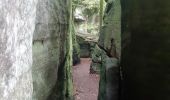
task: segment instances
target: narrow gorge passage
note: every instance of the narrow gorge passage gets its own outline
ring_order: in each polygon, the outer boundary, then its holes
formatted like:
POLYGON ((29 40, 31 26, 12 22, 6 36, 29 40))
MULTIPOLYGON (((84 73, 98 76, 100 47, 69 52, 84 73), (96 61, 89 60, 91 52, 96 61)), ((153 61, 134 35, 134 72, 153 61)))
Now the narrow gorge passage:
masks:
POLYGON ((81 63, 75 66, 73 66, 73 76, 74 88, 74 92, 75 100, 97 100, 98 94, 99 79, 99 75, 95 74, 89 74, 90 65, 91 63, 91 59, 89 58, 81 58, 81 63))

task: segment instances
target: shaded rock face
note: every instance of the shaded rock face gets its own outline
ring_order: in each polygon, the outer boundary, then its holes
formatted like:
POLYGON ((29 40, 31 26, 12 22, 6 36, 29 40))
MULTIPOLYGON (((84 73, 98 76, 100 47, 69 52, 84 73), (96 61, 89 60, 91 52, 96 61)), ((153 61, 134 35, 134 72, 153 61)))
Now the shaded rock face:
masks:
POLYGON ((99 45, 94 45, 96 46, 92 49, 91 54, 92 62, 90 66, 90 72, 91 74, 96 73, 98 73, 99 75, 100 71, 100 67, 102 63, 102 59, 101 61, 102 57, 101 59, 102 51, 98 46, 99 45))
POLYGON ((3 100, 32 100, 32 94, 33 90, 32 81, 32 73, 31 69, 32 65, 32 40, 35 23, 36 11, 36 6, 37 0, 17 0, 13 1, 5 0, 1 0, 0 3, 0 55, 0 99, 3 100))
MULTIPOLYGON (((34 33, 33 44, 33 74, 33 85, 34 89, 33 96, 33 100, 46 100, 53 91, 53 88, 57 86, 54 86, 61 81, 57 81, 58 79, 58 72, 64 70, 64 69, 58 67, 64 67, 65 60, 67 51, 69 50, 66 50, 66 42, 68 31, 68 19, 69 15, 68 10, 67 0, 39 0, 37 6, 37 10, 36 25, 34 33)), ((59 77, 63 77, 63 73, 59 76, 59 77)))
POLYGON ((112 57, 116 57, 119 58, 120 56, 121 47, 120 49, 121 39, 120 35, 121 31, 121 11, 120 0, 108 0, 107 3, 107 5, 105 9, 104 17, 103 20, 104 18, 104 23, 102 28, 100 32, 100 38, 98 43, 99 45, 99 47, 101 47, 106 51, 108 56, 112 57))
POLYGON ((83 58, 87 58, 91 57, 91 52, 94 47, 96 43, 94 41, 90 41, 86 39, 86 37, 81 36, 77 36, 77 41, 80 47, 80 51, 79 54, 80 52, 80 57, 83 58))
POLYGON ((170 12, 169 14, 170 8, 170 0, 161 0, 163 1, 157 0, 122 0, 123 17, 122 32, 123 30, 122 37, 122 60, 121 65, 123 70, 124 86, 124 92, 122 100, 170 100, 170 77, 169 79, 170 71, 170 67, 169 69, 170 63, 169 61, 170 57, 170 44, 169 40, 170 36, 170 30, 169 26, 170 22, 170 12))
POLYGON ((73 61, 73 65, 79 64, 80 62, 80 48, 78 47, 80 47, 78 43, 73 44, 76 46, 73 46, 73 56, 72 57, 73 61))
MULTIPOLYGON (((62 0, 38 0, 38 4, 36 0, 17 0, 13 1, 1 0, 0 3, 0 34, 0 69, 0 99, 3 100, 46 100, 54 91, 56 85, 63 86, 63 88, 57 88, 57 91, 64 92, 62 96, 64 97, 67 95, 72 96, 71 92, 72 90, 71 72, 72 60, 72 39, 71 32, 68 31, 70 22, 69 21, 69 16, 72 15, 69 7, 72 1, 62 0)), ((53 98, 49 100, 56 99, 57 98, 53 98)), ((64 100, 63 98, 58 100, 64 100)))
POLYGON ((73 46, 73 52, 72 57, 73 61, 73 65, 75 65, 79 63, 80 63, 80 46, 77 41, 77 38, 75 28, 73 20, 72 23, 72 40, 73 44, 72 42, 73 46))
MULTIPOLYGON (((98 67, 100 67, 100 81, 99 96, 98 100, 118 100, 119 94, 119 78, 120 74, 119 67, 120 52, 121 50, 120 46, 121 38, 120 40, 121 26, 121 11, 120 0, 108 0, 107 3, 104 15, 104 23, 101 29, 98 44, 99 49, 96 49, 99 54, 99 55, 97 53, 96 57, 94 57, 92 58, 101 58, 101 61, 99 60, 98 67), (101 55, 98 57, 97 56, 101 55)), ((92 64, 96 63, 98 60, 98 59, 94 59, 92 64)), ((93 66, 91 68, 95 69, 93 66)))

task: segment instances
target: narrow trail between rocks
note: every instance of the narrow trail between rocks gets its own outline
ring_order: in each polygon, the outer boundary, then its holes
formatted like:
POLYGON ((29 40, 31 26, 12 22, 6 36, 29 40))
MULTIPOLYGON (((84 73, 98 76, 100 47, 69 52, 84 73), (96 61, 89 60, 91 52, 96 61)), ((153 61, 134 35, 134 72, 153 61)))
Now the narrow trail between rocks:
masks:
POLYGON ((90 74, 89 72, 91 61, 91 59, 89 58, 81 58, 81 63, 75 66, 73 66, 73 76, 74 88, 74 92, 75 100, 97 100, 99 85, 99 75, 94 74, 90 74))

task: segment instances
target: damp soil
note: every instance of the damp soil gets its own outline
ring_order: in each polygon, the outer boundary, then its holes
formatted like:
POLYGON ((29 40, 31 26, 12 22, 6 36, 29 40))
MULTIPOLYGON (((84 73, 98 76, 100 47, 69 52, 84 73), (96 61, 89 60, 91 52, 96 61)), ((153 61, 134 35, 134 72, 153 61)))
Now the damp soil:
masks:
POLYGON ((75 100, 97 100, 98 95, 99 83, 99 75, 95 74, 91 74, 89 73, 90 69, 91 59, 89 58, 81 58, 81 63, 75 66, 73 66, 73 76, 74 88, 74 92, 75 100))

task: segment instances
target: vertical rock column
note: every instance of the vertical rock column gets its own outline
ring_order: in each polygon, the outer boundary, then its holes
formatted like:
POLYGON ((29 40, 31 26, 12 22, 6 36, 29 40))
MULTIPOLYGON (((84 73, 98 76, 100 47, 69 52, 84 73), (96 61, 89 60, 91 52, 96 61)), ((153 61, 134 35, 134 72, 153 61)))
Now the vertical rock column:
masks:
POLYGON ((80 46, 77 41, 77 38, 75 28, 74 22, 73 20, 71 26, 72 24, 72 32, 73 46, 73 56, 72 54, 73 58, 72 56, 73 60, 73 65, 75 65, 79 63, 80 63, 80 46))
POLYGON ((66 92, 67 86, 72 84, 67 84, 68 80, 70 81, 71 76, 68 68, 72 67, 72 63, 68 62, 72 60, 73 59, 69 58, 72 53, 69 52, 73 52, 69 48, 72 47, 72 42, 70 42, 71 36, 70 38, 70 33, 68 32, 69 28, 69 18, 70 14, 69 10, 72 10, 69 8, 70 0, 39 0, 37 6, 36 26, 35 28, 33 42, 33 84, 34 89, 33 96, 33 100, 48 100, 46 99, 53 100, 64 100, 65 96, 67 95, 66 92))
MULTIPOLYGON (((60 50, 59 54, 60 54, 58 59, 55 60, 59 60, 58 72, 57 74, 58 74, 56 83, 53 89, 53 91, 51 91, 51 95, 48 98, 48 100, 72 100, 73 98, 73 92, 72 75, 72 55, 73 51, 72 38, 72 0, 57 0, 58 3, 55 3, 55 8, 59 8, 57 9, 56 10, 60 13, 56 13, 59 15, 53 18, 59 17, 59 23, 61 26, 62 30, 60 30, 62 34, 58 34, 61 36, 64 36, 59 39, 58 38, 60 44, 56 44, 59 46, 60 50)), ((56 0, 52 0, 55 2, 56 2, 56 0)))
POLYGON ((170 1, 168 0, 122 0, 123 13, 122 18, 123 25, 122 28, 122 60, 121 64, 123 71, 124 86, 123 90, 124 94, 122 97, 125 97, 121 100, 170 100, 170 72, 170 27, 170 1))
POLYGON ((100 36, 98 44, 98 46, 101 50, 100 57, 99 61, 101 58, 100 65, 100 83, 99 96, 99 100, 118 100, 119 92, 119 65, 118 65, 120 57, 120 42, 121 22, 121 11, 120 0, 107 0, 107 5, 105 10, 104 19, 103 25, 100 32, 100 36))
POLYGON ((0 52, 0 99, 3 100, 32 100, 32 94, 33 90, 32 83, 32 74, 31 70, 32 62, 32 40, 35 23, 36 9, 36 0, 0 0, 0 52))

